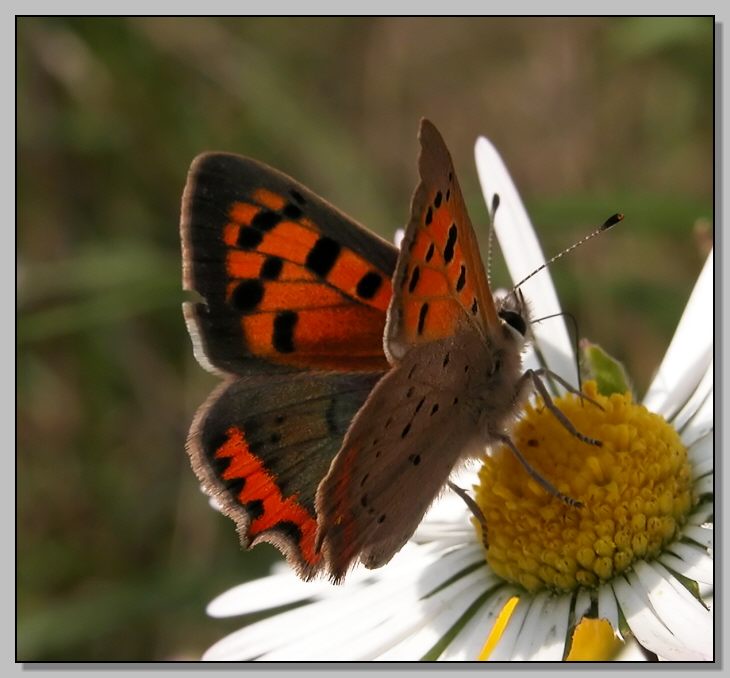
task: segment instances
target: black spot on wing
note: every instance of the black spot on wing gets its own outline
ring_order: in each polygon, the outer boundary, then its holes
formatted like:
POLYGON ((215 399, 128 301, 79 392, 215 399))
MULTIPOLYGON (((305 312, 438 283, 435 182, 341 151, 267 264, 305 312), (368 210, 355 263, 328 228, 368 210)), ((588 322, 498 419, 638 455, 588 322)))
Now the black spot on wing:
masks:
POLYGON ((435 195, 434 202, 434 207, 438 209, 440 207, 442 200, 442 194, 439 190, 435 195))
POLYGON ((263 501, 258 499, 252 501, 245 504, 244 507, 249 514, 252 521, 257 519, 261 517, 264 512, 264 508, 263 501))
POLYGON ((282 259, 276 256, 269 256, 264 260, 259 273, 260 277, 269 280, 276 280, 279 276, 283 267, 283 263, 282 259))
POLYGON ((270 230, 279 223, 282 221, 282 215, 274 211, 264 209, 257 213, 251 221, 251 226, 265 232, 270 230))
POLYGON ((306 267, 316 274, 322 277, 326 277, 334 265, 341 251, 341 245, 327 236, 321 236, 315 243, 307 255, 305 263, 306 267))
POLYGON ((449 228, 447 241, 446 245, 444 249, 444 260, 446 264, 450 263, 453 258, 454 254, 454 250, 456 242, 457 236, 457 227, 455 223, 453 223, 449 228))
POLYGON ((425 256, 425 260, 426 262, 430 262, 433 256, 435 248, 433 241, 429 246, 429 247, 425 256))
POLYGON ((288 203, 282 210, 283 215, 289 219, 295 220, 302 216, 302 212, 301 208, 296 205, 292 203, 288 203))
POLYGON ((263 233, 255 228, 240 228, 237 240, 237 247, 246 250, 251 250, 256 248, 261 242, 263 238, 263 233))
POLYGON ((238 497, 243 489, 245 485, 245 478, 235 477, 230 479, 222 479, 225 485, 227 490, 235 496, 238 497))
POLYGON ((264 291, 264 287, 260 280, 256 279, 243 279, 234 290, 231 297, 231 301, 235 308, 241 312, 246 313, 254 310, 258 305, 263 297, 264 291))
POLYGON ((273 327, 273 336, 272 341, 274 349, 280 353, 290 353, 294 351, 293 335, 298 319, 298 313, 289 310, 280 312, 275 316, 273 327))
POLYGON ((297 544, 300 542, 302 535, 300 528, 294 523, 290 521, 280 521, 270 529, 282 533, 287 540, 297 544))
POLYGON ((381 275, 372 271, 368 271, 359 281, 356 288, 356 292, 358 296, 364 299, 372 299, 381 287, 382 281, 381 275))
POLYGON ((425 217, 425 225, 427 226, 431 224, 432 220, 433 214, 431 206, 429 206, 425 217))
POLYGON ((420 269, 418 265, 413 268, 408 286, 409 292, 413 293, 418 283, 419 278, 420 274, 420 269))
POLYGON ((466 281, 466 268, 462 263, 460 270, 460 274, 456 286, 456 291, 459 292, 463 289, 466 281))
POLYGON ((420 336, 423 332, 425 320, 427 315, 429 306, 428 302, 424 302, 419 312, 419 316, 417 330, 417 332, 420 336))

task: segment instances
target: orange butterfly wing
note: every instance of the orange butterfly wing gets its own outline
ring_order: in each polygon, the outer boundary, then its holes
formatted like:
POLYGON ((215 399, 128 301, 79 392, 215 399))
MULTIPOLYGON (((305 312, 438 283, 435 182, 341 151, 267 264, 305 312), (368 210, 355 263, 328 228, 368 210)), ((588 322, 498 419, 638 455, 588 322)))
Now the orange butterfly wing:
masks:
POLYGON ((259 371, 265 364, 271 372, 294 368, 345 371, 373 371, 387 368, 382 345, 386 313, 392 292, 391 279, 398 253, 395 247, 367 231, 293 179, 255 160, 229 154, 204 154, 192 162, 183 198, 181 226, 184 289, 199 292, 204 301, 186 303, 184 310, 200 363, 210 370, 245 375, 255 362, 259 371))
POLYGON ((398 361, 411 346, 427 343, 454 335, 461 323, 474 323, 485 338, 499 324, 497 313, 479 252, 478 242, 469 218, 450 155, 440 134, 431 122, 424 119, 421 123, 419 137, 421 144, 419 163, 420 182, 412 199, 411 216, 401 247, 401 253, 394 276, 394 294, 389 307, 386 335, 386 349, 393 362, 398 361))

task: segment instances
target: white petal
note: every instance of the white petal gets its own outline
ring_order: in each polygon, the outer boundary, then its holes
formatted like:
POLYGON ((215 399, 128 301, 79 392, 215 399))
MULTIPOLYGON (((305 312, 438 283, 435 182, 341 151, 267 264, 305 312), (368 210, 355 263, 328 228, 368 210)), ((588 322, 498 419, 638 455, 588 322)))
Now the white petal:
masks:
POLYGON ((688 456, 691 463, 695 466, 708 461, 712 462, 714 458, 714 437, 713 432, 709 432, 692 443, 688 448, 688 456))
MULTIPOLYGON (((461 609, 461 615, 482 592, 499 584, 496 576, 485 565, 458 578, 432 596, 424 598, 424 584, 414 588, 410 594, 403 596, 401 591, 386 595, 386 600, 380 604, 376 615, 371 615, 366 624, 362 624, 354 617, 351 623, 344 623, 331 634, 327 635, 327 659, 359 660, 374 659, 380 655, 391 650, 400 643, 414 637, 421 627, 436 624, 445 602, 447 608, 461 609), (460 593, 465 588, 470 590, 460 593), (461 595, 464 600, 457 600, 461 595), (432 604, 432 599, 439 602, 432 604)), ((413 647, 414 659, 418 659, 432 646, 432 642, 419 654, 413 647)), ((301 656, 310 656, 305 647, 301 656)), ((371 598, 371 605, 378 605, 378 601, 371 598)), ((378 595, 378 600, 382 600, 383 596, 378 595)), ((363 615, 369 614, 365 609, 363 615)))
POLYGON ((398 614, 388 624, 395 637, 403 639, 375 658, 379 661, 398 661, 419 659, 433 647, 463 615, 474 602, 486 589, 483 568, 467 575, 429 597, 416 604, 401 608, 398 614))
POLYGON ((567 595, 550 596, 542 611, 542 622, 532 643, 527 657, 532 661, 561 661, 565 652, 569 620, 571 596, 567 595))
POLYGON ((696 581, 713 585, 713 561, 705 549, 696 545, 675 541, 666 547, 667 551, 659 557, 660 561, 680 574, 696 581))
POLYGON ((611 625, 615 635, 619 638, 623 640, 623 636, 620 632, 619 625, 619 618, 618 605, 612 588, 607 585, 599 587, 598 606, 598 618, 607 620, 611 625))
POLYGON ((521 632, 526 617, 531 605, 532 598, 530 595, 521 597, 514 609, 502 634, 492 652, 488 658, 489 661, 505 661, 510 659, 517 640, 521 632))
POLYGON ((582 619, 590 609, 592 604, 590 592, 586 588, 581 588, 578 592, 574 609, 574 618, 578 624, 582 619))
POLYGON ((706 528, 690 525, 686 525, 682 532, 683 536, 688 537, 700 545, 709 549, 713 547, 713 530, 706 528))
POLYGON ((688 423, 681 432, 681 437, 685 444, 694 442, 713 430, 714 422, 714 398, 711 394, 710 397, 706 398, 700 405, 688 423))
POLYGON ((712 561, 706 553, 704 558, 692 564, 670 553, 664 553, 657 559, 667 567, 681 575, 700 583, 712 584, 714 579, 713 574, 713 565, 712 561))
POLYGON ((401 228, 397 228, 394 234, 394 243, 397 248, 400 249, 401 244, 405 234, 405 230, 401 228))
POLYGON ((697 598, 676 576, 674 572, 658 561, 655 561, 650 565, 655 568, 669 583, 682 598, 688 601, 693 605, 700 605, 705 613, 711 610, 705 599, 714 589, 710 586, 696 582, 701 602, 697 598))
POLYGON ((643 646, 664 658, 676 660, 703 660, 702 654, 684 646, 678 640, 661 622, 656 616, 648 603, 644 589, 633 587, 622 577, 616 577, 611 583, 624 616, 635 637, 643 646))
MULTIPOLYGON (((497 583, 495 575, 483 565, 475 570, 461 576, 432 595, 427 594, 444 583, 444 577, 433 578, 427 571, 412 586, 397 581, 395 587, 382 592, 378 590, 377 597, 366 591, 363 600, 365 606, 358 610, 348 609, 350 614, 326 634, 326 647, 320 648, 316 654, 311 651, 306 639, 298 647, 287 650, 286 656, 292 658, 339 660, 375 659, 382 653, 394 651, 394 646, 400 647, 406 657, 417 660, 446 632, 453 622, 446 622, 450 615, 460 617, 477 597, 486 589, 497 583)), ((460 567, 454 562, 447 579, 459 572, 460 567)), ((287 658, 280 653, 266 656, 268 660, 287 658)))
POLYGON ((714 296, 713 285, 713 253, 711 252, 707 259, 681 318, 673 339, 666 353, 662 363, 644 399, 647 408, 670 419, 689 398, 694 390, 712 358, 713 338, 709 319, 713 317, 714 296))
POLYGON ((714 388, 714 362, 712 359, 707 368, 699 381, 696 388, 685 405, 677 414, 672 421, 674 428, 683 434, 683 429, 687 426, 688 422, 696 417, 702 406, 708 399, 712 400, 714 388))
POLYGON ((714 493, 714 472, 699 478, 694 484, 694 493, 698 496, 702 496, 714 493))
POLYGON ((714 468, 714 460, 710 459, 702 462, 693 466, 692 470, 694 478, 699 479, 709 474, 713 474, 714 468))
POLYGON ((424 547, 414 547, 401 551, 382 572, 378 586, 368 586, 349 583, 333 588, 327 598, 296 609, 287 611, 243 628, 220 640, 205 653, 204 660, 233 660, 248 659, 259 656, 280 647, 290 647, 304 637, 315 637, 330 625, 345 621, 349 614, 360 605, 366 615, 371 597, 384 590, 388 591, 390 587, 407 589, 413 595, 414 585, 413 571, 423 566, 429 575, 443 582, 464 566, 463 558, 457 551, 447 554, 424 547))
POLYGON ((543 367, 533 346, 530 343, 526 348, 522 358, 522 366, 523 370, 531 369, 536 370, 543 367))
POLYGON ((530 657, 532 649, 532 643, 536 635, 540 638, 538 630, 543 620, 543 610, 548 601, 549 595, 547 591, 542 591, 532 597, 531 603, 525 619, 511 655, 510 659, 516 661, 524 661, 530 657))
POLYGON ((634 567, 634 572, 629 575, 629 581, 635 576, 646 591, 650 602, 657 616, 677 639, 681 644, 698 652, 706 659, 712 658, 712 615, 694 599, 681 596, 664 576, 662 572, 643 561, 638 561, 634 567))
POLYGON ((218 641, 203 654, 203 661, 236 661, 253 659, 277 647, 291 643, 307 632, 319 627, 315 620, 326 620, 341 607, 346 604, 338 597, 334 596, 327 599, 273 616, 234 632, 218 641))
POLYGON ((499 587, 469 621, 449 645, 438 659, 442 661, 472 661, 478 658, 485 645, 495 623, 506 603, 513 597, 518 594, 517 589, 506 585, 499 587))
POLYGON ((714 515, 714 502, 709 501, 701 504, 694 509, 688 520, 689 524, 701 526, 711 522, 714 515))
POLYGON ((627 640, 623 648, 619 652, 619 654, 612 661, 640 662, 646 662, 647 660, 638 643, 632 638, 627 640))
MULTIPOLYGON (((545 259, 527 213, 507 169, 494 146, 483 136, 476 141, 475 156, 480 181, 487 206, 490 211, 494 194, 499 194, 500 203, 495 216, 494 227, 512 279, 516 283, 544 263, 545 259)), ((563 318, 559 316, 533 325, 532 331, 549 368, 573 383, 577 383, 577 374, 572 344, 563 318)), ((560 312, 560 306, 549 272, 545 269, 524 284, 521 289, 529 303, 535 318, 560 312)))
POLYGON ((320 593, 327 592, 333 589, 333 585, 324 580, 305 582, 298 578, 295 574, 290 572, 285 574, 268 576, 244 583, 228 590, 211 601, 206 610, 209 616, 218 618, 241 615, 264 610, 313 597, 320 593))

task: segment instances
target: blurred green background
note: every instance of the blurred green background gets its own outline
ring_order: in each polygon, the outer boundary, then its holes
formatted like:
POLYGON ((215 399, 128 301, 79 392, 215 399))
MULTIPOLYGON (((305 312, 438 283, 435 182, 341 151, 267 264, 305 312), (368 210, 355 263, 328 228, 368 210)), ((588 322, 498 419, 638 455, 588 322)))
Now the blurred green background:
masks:
MULTIPOLYGON (((243 554, 231 521, 210 510, 189 466, 183 444, 193 412, 217 381, 195 363, 183 321, 178 221, 181 192, 190 160, 202 150, 226 150, 253 156, 287 172, 366 225, 389 238, 405 222, 416 177, 417 125, 424 114, 437 123, 451 149, 476 227, 483 232, 486 216, 472 159, 476 135, 487 134, 502 152, 549 254, 565 247, 617 210, 627 214, 623 225, 552 267, 562 304, 579 320, 580 332, 625 361, 641 394, 661 358, 713 239, 713 24, 711 18, 581 18, 523 19, 336 18, 68 19, 24 18, 17 22, 18 253, 17 656, 19 660, 136 660, 191 659, 242 621, 207 619, 203 607, 215 594, 267 570, 278 554, 266 545, 243 554)), ((497 282, 507 280, 503 267, 496 267, 497 282)))

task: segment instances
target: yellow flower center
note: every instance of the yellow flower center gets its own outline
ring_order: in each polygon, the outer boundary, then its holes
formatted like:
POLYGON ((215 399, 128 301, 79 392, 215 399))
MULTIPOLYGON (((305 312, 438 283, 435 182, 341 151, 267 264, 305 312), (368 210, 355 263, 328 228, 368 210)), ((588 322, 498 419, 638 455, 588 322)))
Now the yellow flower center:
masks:
POLYGON ((595 587, 629 568, 636 560, 656 557, 667 543, 674 539, 692 504, 691 473, 686 450, 677 433, 663 418, 632 402, 631 394, 598 395, 595 382, 587 382, 583 391, 604 409, 569 393, 554 402, 581 433, 601 441, 602 447, 588 445, 569 433, 542 403, 527 406, 524 415, 512 431, 512 439, 529 463, 562 493, 584 504, 574 508, 548 493, 537 481, 530 477, 511 450, 502 446, 484 459, 476 500, 486 519, 488 534, 487 559, 494 572, 532 592, 545 588, 556 591, 570 591, 580 586, 595 587))

